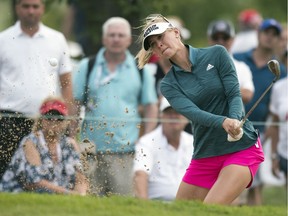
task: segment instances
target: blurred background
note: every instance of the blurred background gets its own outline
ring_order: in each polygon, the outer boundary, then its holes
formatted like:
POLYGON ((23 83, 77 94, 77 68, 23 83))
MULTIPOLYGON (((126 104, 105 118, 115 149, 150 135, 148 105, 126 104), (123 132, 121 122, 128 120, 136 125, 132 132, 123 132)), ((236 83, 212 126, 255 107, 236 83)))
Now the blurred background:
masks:
MULTIPOLYGON (((182 19, 185 27, 190 30, 191 36, 186 42, 196 47, 207 46, 206 32, 208 24, 215 19, 230 19, 235 26, 236 32, 240 29, 237 23, 237 18, 239 14, 243 9, 252 8, 257 10, 262 14, 263 18, 274 18, 282 23, 287 23, 287 0, 213 0, 157 0, 100 0, 46 0, 46 13, 43 20, 45 24, 64 33, 68 40, 76 41, 75 32, 80 32, 82 36, 90 38, 90 50, 86 52, 86 55, 96 52, 101 44, 101 27, 104 21, 112 16, 122 16, 129 20, 133 28, 134 41, 136 41, 139 33, 139 27, 143 18, 152 13, 162 13, 164 16, 175 15, 182 19), (77 11, 73 10, 71 6, 73 3, 78 6, 77 11), (74 17, 77 17, 77 21, 73 23, 74 17), (80 25, 85 21, 86 25, 80 25)), ((15 18, 12 6, 16 0, 0 0, 0 32, 15 22, 15 18)), ((135 42, 131 47, 131 51, 135 54, 139 47, 135 42)))

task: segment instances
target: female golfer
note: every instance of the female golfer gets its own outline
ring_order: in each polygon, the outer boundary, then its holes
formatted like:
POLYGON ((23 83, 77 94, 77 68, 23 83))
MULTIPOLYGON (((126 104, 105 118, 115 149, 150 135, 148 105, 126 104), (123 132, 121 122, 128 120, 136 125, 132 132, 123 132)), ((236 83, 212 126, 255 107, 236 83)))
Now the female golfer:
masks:
POLYGON ((252 123, 247 120, 242 128, 240 128, 240 120, 244 117, 244 112, 235 68, 228 53, 224 47, 217 45, 205 48, 196 48, 182 43, 179 30, 172 25, 163 15, 150 15, 145 20, 143 27, 143 32, 140 37, 142 48, 136 56, 140 68, 146 64, 153 52, 160 57, 169 59, 172 64, 171 69, 162 80, 160 89, 162 93, 176 111, 182 114, 192 121, 194 137, 194 153, 190 164, 184 176, 177 192, 176 199, 194 199, 213 204, 230 204, 246 188, 250 186, 260 163, 264 161, 264 155, 257 131, 253 128, 252 123), (231 141, 226 140, 228 134, 231 141))

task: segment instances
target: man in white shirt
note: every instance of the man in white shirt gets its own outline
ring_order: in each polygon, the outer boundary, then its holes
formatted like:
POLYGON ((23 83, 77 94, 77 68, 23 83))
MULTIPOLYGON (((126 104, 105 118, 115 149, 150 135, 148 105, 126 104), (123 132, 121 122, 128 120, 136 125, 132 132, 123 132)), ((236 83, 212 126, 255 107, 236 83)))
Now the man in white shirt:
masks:
POLYGON ((62 33, 56 31, 46 26, 41 23, 41 18, 45 11, 44 0, 16 0, 15 10, 18 18, 18 20, 15 24, 0 33, 0 113, 2 118, 0 118, 0 179, 21 139, 30 132, 33 122, 31 118, 38 114, 39 107, 42 102, 47 96, 61 94, 68 104, 70 114, 74 114, 75 111, 72 94, 71 75, 72 66, 70 61, 68 47, 65 39, 62 33))
MULTIPOLYGON (((208 40, 209 45, 214 45, 218 44, 224 46, 230 54, 231 47, 233 43, 235 32, 234 27, 231 22, 224 20, 215 20, 217 21, 213 21, 209 24, 207 32, 208 40)), ((231 57, 235 66, 237 75, 238 77, 242 99, 244 104, 249 102, 252 98, 254 93, 254 86, 252 78, 252 74, 250 69, 248 65, 247 65, 243 62, 238 61, 231 56, 231 57)))
POLYGON ((186 118, 175 111, 164 97, 162 99, 160 105, 160 118, 161 122, 158 127, 151 132, 141 137, 136 146, 136 150, 133 169, 134 171, 134 182, 135 196, 142 199, 155 199, 169 201, 174 200, 180 183, 185 172, 192 158, 193 150, 193 136, 183 130, 188 122, 186 118))
POLYGON ((269 106, 272 117, 272 122, 275 123, 270 126, 271 146, 271 150, 272 172, 274 176, 279 178, 279 171, 283 171, 285 175, 286 189, 287 192, 287 176, 288 143, 288 105, 287 101, 288 91, 288 77, 280 80, 276 82, 272 89, 269 106))

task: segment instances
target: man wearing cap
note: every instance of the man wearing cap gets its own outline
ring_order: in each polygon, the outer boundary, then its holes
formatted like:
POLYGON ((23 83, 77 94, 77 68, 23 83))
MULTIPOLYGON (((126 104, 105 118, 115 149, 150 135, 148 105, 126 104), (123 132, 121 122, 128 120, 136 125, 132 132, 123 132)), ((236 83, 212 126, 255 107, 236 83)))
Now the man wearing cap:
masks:
POLYGON ((191 160, 193 151, 193 136, 184 131, 183 130, 188 121, 185 117, 175 111, 164 97, 162 97, 160 105, 160 116, 161 124, 153 131, 141 137, 136 146, 136 153, 134 161, 134 180, 135 196, 142 199, 157 199, 169 201, 174 200, 181 180, 191 160))
POLYGON ((238 20, 240 30, 235 37, 235 39, 231 48, 231 52, 234 53, 247 51, 252 48, 256 47, 258 43, 257 34, 257 30, 262 21, 262 17, 260 13, 257 10, 248 8, 244 10, 239 13, 238 20))
MULTIPOLYGON (((235 34, 234 26, 231 22, 224 20, 217 20, 212 22, 209 24, 207 32, 208 40, 209 45, 214 45, 218 44, 224 46, 230 54, 231 47, 233 43, 235 34)), ((242 99, 244 104, 249 102, 252 98, 254 93, 254 85, 252 79, 252 74, 249 67, 243 62, 238 61, 231 56, 235 66, 239 82, 242 99)))
MULTIPOLYGON (((257 47, 246 52, 242 53, 234 54, 235 59, 246 62, 245 63, 249 66, 252 73, 253 81, 255 89, 254 95, 252 99, 249 103, 245 104, 245 109, 248 110, 254 105, 257 99, 258 99, 271 83, 275 76, 273 73, 271 73, 267 65, 268 61, 276 58, 274 51, 279 39, 282 29, 280 24, 274 19, 265 19, 259 27, 258 32, 258 40, 259 42, 257 47)), ((263 143, 266 138, 265 133, 265 123, 267 119, 269 112, 269 104, 271 91, 269 91, 260 102, 252 113, 249 118, 253 122, 259 124, 254 124, 255 128, 259 129, 261 139, 263 143)), ((260 205, 262 202, 261 188, 262 183, 258 172, 258 176, 256 175, 252 185, 248 192, 248 204, 255 205, 260 205)), ((281 73, 280 78, 286 77, 286 70, 284 65, 280 63, 280 67, 281 73)))

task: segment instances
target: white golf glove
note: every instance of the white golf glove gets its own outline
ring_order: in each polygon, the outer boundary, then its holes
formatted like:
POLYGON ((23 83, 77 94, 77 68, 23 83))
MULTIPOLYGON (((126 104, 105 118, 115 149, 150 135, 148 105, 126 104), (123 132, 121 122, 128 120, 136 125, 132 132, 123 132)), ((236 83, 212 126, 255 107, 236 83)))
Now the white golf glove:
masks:
POLYGON ((237 141, 241 139, 243 135, 243 130, 244 129, 240 128, 240 133, 234 138, 228 134, 227 139, 229 142, 233 142, 237 141))
POLYGON ((229 142, 233 142, 237 141, 241 139, 243 135, 243 129, 242 128, 244 124, 243 118, 240 122, 240 126, 239 124, 240 129, 240 133, 234 138, 228 134, 227 139, 229 142))

